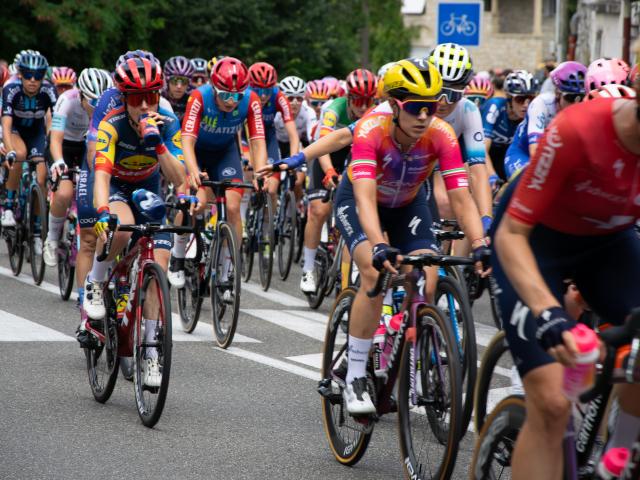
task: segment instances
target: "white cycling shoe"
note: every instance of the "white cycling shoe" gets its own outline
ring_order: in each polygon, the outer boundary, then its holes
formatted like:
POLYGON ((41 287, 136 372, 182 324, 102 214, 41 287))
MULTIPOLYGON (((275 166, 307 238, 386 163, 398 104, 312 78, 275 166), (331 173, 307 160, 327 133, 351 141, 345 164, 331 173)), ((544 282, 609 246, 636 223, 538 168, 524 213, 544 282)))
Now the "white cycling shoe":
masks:
POLYGON ((104 282, 90 282, 87 277, 84 286, 84 297, 82 306, 88 317, 95 320, 103 319, 106 314, 103 295, 104 282))
POLYGON ((317 290, 317 283, 315 271, 311 270, 313 271, 307 272, 303 272, 300 283, 300 288, 303 293, 315 293, 317 290))
POLYGON ((43 258, 46 265, 50 267, 55 267, 58 262, 57 251, 59 243, 58 241, 48 240, 45 243, 43 253, 43 258))
POLYGON ((367 390, 367 379, 364 377, 360 377, 355 379, 345 387, 342 393, 343 397, 348 413, 352 415, 359 416, 373 414, 377 411, 367 390))
POLYGON ((158 387, 161 385, 162 377, 160 370, 160 366, 157 358, 145 358, 143 364, 143 382, 145 386, 152 387, 158 387))

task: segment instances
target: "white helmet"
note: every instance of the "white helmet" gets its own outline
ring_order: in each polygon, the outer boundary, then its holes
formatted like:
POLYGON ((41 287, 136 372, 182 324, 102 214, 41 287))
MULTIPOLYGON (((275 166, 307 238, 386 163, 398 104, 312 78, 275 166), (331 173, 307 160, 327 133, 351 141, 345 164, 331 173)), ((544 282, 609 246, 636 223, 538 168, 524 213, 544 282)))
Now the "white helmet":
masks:
POLYGON ((110 74, 105 70, 94 68, 87 68, 82 70, 78 79, 78 87, 85 97, 90 100, 95 100, 99 99, 103 92, 114 85, 110 74))
POLYGON ((380 67, 380 68, 377 73, 377 76, 380 78, 384 77, 384 75, 389 69, 390 68, 398 62, 389 62, 380 67))
POLYGON ((466 48, 454 43, 444 43, 436 46, 431 52, 428 57, 428 61, 435 65, 439 71, 444 82, 459 83, 467 84, 473 76, 472 62, 468 51, 466 48))
POLYGON ((635 90, 629 87, 624 85, 614 84, 606 84, 597 89, 592 90, 585 96, 584 100, 592 100, 598 98, 635 98, 636 94, 635 90))
POLYGON ((505 77, 504 86, 504 91, 510 95, 534 95, 538 93, 539 83, 537 79, 529 72, 525 70, 515 70, 505 77))
POLYGON ((279 86, 280 89, 285 96, 295 96, 304 97, 306 90, 306 82, 299 77, 295 76, 288 76, 280 81, 279 86))

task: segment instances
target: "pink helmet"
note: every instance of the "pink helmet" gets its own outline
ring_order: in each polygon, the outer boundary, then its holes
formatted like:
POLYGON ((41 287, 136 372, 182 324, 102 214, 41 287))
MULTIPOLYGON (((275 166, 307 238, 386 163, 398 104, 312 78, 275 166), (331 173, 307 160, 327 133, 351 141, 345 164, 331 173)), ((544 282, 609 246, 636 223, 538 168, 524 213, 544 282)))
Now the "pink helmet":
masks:
POLYGON ((322 80, 329 90, 330 96, 335 97, 341 96, 342 92, 342 89, 338 80, 334 77, 324 77, 322 80))
POLYGON ((611 84, 625 84, 627 80, 630 69, 627 63, 619 59, 609 59, 601 58, 591 63, 588 68, 585 78, 586 91, 590 91, 596 89, 604 85, 611 84))
POLYGON ((636 92, 631 88, 624 85, 614 84, 609 84, 601 87, 597 89, 590 91, 585 97, 583 101, 587 101, 599 98, 636 98, 636 92))

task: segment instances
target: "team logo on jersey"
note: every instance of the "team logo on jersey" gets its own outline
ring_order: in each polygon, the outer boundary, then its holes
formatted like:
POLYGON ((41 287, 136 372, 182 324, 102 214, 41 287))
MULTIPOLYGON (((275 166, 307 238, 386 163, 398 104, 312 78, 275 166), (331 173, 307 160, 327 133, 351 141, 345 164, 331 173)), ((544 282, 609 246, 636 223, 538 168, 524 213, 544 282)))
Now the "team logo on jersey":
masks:
POLYGON ((336 126, 337 122, 337 118, 334 112, 330 111, 326 111, 324 115, 322 123, 323 127, 328 127, 332 128, 336 126))
POLYGON ((228 167, 224 169, 223 169, 222 173, 221 171, 222 176, 230 177, 236 174, 236 169, 232 167, 228 167))
POLYGON ((366 138, 372 130, 380 124, 379 117, 372 117, 374 118, 369 118, 361 122, 361 123, 358 127, 358 131, 357 138, 366 138))
POLYGON ((120 167, 126 170, 141 170, 149 167, 153 165, 157 162, 156 158, 148 156, 140 155, 134 155, 124 158, 119 161, 120 167))
POLYGON ((543 147, 537 163, 535 167, 534 173, 527 188, 542 191, 542 187, 546 180, 554 161, 557 149, 563 147, 562 139, 558 131, 557 125, 549 128, 546 135, 546 145, 543 147))
POLYGON ((181 136, 181 132, 179 129, 173 136, 171 141, 176 148, 181 149, 182 149, 181 136))

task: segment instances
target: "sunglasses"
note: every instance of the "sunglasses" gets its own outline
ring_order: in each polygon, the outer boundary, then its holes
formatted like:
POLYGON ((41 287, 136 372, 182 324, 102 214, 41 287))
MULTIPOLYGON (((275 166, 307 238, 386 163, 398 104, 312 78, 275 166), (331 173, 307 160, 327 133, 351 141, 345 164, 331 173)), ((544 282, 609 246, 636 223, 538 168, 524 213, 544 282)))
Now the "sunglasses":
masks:
POLYGON ((261 97, 264 96, 270 96, 273 90, 271 87, 269 88, 256 88, 252 89, 256 92, 257 95, 261 97))
POLYGON ((38 81, 43 79, 45 75, 45 71, 29 70, 25 70, 21 71, 21 77, 27 80, 36 80, 38 81))
POLYGON ((327 100, 319 100, 311 99, 310 101, 309 99, 309 104, 313 107, 320 107, 325 104, 327 100))
POLYGON ((230 92, 219 89, 214 87, 216 94, 222 102, 228 102, 230 99, 237 103, 241 101, 244 96, 244 92, 230 92))
POLYGON ((184 85, 188 85, 189 83, 189 78, 182 76, 174 76, 169 79, 169 83, 172 85, 180 85, 180 84, 184 85))
POLYGON ((447 87, 443 87, 440 99, 444 99, 448 104, 453 104, 459 101, 463 98, 464 93, 464 89, 456 89, 447 87))
POLYGON ((428 116, 432 116, 436 113, 438 106, 438 100, 425 100, 413 99, 402 101, 396 99, 396 103, 399 105, 402 110, 409 114, 413 116, 418 116, 424 111, 428 116))
POLYGON ((511 98, 516 104, 523 104, 527 101, 531 102, 535 97, 535 95, 512 95, 511 98))
POLYGON ((159 91, 150 91, 152 92, 128 93, 124 94, 124 98, 126 103, 130 106, 134 107, 138 107, 142 105, 143 101, 148 105, 155 105, 159 103, 160 95, 159 91))
POLYGON ((353 95, 348 97, 349 101, 351 105, 357 108, 370 107, 373 103, 374 99, 373 97, 369 97, 353 96, 353 95))
POLYGON ((303 97, 295 96, 289 96, 287 98, 290 103, 295 103, 293 102, 302 103, 303 101, 303 97))
POLYGON ((578 93, 564 93, 563 92, 562 97, 567 103, 573 103, 580 102, 584 98, 584 94, 578 93))
POLYGON ((201 76, 195 76, 193 77, 192 77, 191 81, 193 84, 200 85, 206 82, 207 81, 207 77, 201 76))

